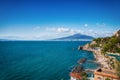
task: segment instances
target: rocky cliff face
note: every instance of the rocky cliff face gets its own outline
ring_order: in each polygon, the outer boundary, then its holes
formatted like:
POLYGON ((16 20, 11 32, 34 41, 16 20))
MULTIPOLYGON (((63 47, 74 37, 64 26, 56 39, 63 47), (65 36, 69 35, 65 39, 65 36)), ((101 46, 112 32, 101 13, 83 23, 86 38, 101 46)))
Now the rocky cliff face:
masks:
POLYGON ((115 33, 113 36, 104 38, 98 38, 94 39, 91 43, 87 44, 84 46, 83 47, 84 50, 88 50, 91 51, 89 50, 98 48, 102 50, 102 53, 110 52, 113 53, 120 53, 120 30, 119 30, 116 32, 115 33))
POLYGON ((94 41, 90 42, 92 43, 86 44, 87 45, 83 46, 83 50, 93 51, 93 48, 92 50, 91 45, 95 45, 98 44, 94 41))
POLYGON ((114 36, 118 38, 119 40, 117 44, 116 44, 119 49, 120 47, 120 30, 116 31, 118 32, 115 32, 114 36))
POLYGON ((120 30, 116 31, 118 32, 115 32, 114 36, 119 37, 120 37, 120 30))

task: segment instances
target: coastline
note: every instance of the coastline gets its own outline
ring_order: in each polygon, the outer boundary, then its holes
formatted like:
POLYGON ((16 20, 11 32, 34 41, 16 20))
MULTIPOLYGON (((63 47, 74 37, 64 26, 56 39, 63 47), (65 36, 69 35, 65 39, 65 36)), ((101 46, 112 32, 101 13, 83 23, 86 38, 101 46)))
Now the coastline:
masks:
MULTIPOLYGON (((89 51, 93 53, 95 60, 94 60, 98 65, 99 63, 99 67, 95 68, 97 69, 91 70, 93 69, 84 70, 87 75, 87 70, 89 73, 89 71, 93 72, 93 75, 95 76, 90 76, 91 79, 89 80, 99 80, 97 79, 103 80, 107 80, 107 79, 111 80, 115 79, 113 80, 120 80, 120 72, 119 74, 120 68, 119 69, 120 65, 120 58, 119 60, 118 56, 120 57, 119 51, 120 49, 120 40, 119 42, 120 36, 120 29, 117 33, 116 31, 116 34, 111 37, 103 38, 98 38, 93 40, 93 41, 82 46, 80 46, 79 45, 78 50, 82 50, 89 51), (107 41, 108 39, 108 43, 107 41)), ((82 80, 78 77, 73 76, 72 75, 71 80, 77 80, 77 79, 80 80, 78 79, 82 80), (76 78, 76 79, 72 79, 72 78, 76 78)), ((80 74, 81 75, 79 76, 84 78, 84 76, 80 74)), ((88 78, 86 75, 86 79, 88 78)), ((78 73, 77 71, 76 73, 78 73)))
POLYGON ((79 46, 78 49, 79 50, 84 50, 93 52, 94 58, 97 60, 95 61, 101 65, 101 67, 95 70, 94 73, 94 80, 99 80, 97 79, 104 80, 108 79, 111 80, 111 79, 114 80, 112 79, 116 80, 120 80, 120 62, 119 64, 120 60, 120 40, 119 42, 120 38, 120 30, 116 32, 113 36, 104 38, 97 38, 92 41, 92 42, 87 44, 83 46, 79 46))
POLYGON ((93 52, 95 59, 98 64, 100 64, 100 67, 98 68, 102 68, 109 69, 109 66, 107 64, 107 59, 101 54, 101 50, 99 48, 95 49, 90 48, 86 45, 84 46, 83 46, 82 50, 84 50, 93 52))

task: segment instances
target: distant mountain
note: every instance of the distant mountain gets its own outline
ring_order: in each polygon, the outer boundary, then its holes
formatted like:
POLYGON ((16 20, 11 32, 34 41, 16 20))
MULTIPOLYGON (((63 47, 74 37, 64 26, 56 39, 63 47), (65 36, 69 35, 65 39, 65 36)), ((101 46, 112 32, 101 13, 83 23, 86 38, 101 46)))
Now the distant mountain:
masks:
POLYGON ((91 36, 79 34, 75 34, 70 36, 59 38, 53 40, 91 40, 95 39, 91 36))
POLYGON ((9 41, 11 40, 5 39, 0 39, 0 41, 9 41))

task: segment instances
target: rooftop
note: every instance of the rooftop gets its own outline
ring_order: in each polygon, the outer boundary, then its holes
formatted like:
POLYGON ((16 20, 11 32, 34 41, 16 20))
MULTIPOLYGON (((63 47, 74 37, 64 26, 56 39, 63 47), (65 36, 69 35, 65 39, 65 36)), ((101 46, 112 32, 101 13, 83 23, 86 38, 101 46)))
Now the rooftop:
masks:
POLYGON ((99 69, 95 71, 94 74, 104 76, 116 79, 118 79, 118 77, 115 72, 111 70, 99 69))
POLYGON ((72 70, 71 72, 76 73, 80 73, 83 69, 83 67, 81 66, 75 66, 72 70))
POLYGON ((79 73, 72 73, 71 71, 70 76, 75 78, 80 79, 82 78, 79 73))
POLYGON ((82 78, 80 74, 81 73, 83 69, 82 66, 78 65, 79 66, 75 66, 72 70, 70 74, 71 77, 79 79, 83 79, 82 78))

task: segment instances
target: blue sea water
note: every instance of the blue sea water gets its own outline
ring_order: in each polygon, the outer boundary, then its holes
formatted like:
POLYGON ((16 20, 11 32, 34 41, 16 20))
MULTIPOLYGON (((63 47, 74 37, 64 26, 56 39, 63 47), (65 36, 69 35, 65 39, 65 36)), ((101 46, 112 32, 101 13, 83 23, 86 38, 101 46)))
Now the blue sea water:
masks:
MULTIPOLYGON (((70 79, 69 74, 69 73, 72 69, 74 66, 78 65, 77 61, 81 58, 86 58, 89 60, 94 60, 94 57, 92 52, 84 51, 83 50, 79 51, 77 49, 79 45, 84 45, 89 42, 85 41, 1 41, 0 44, 0 80, 68 80, 70 79)), ((97 68, 98 66, 97 64, 90 62, 86 62, 84 65, 85 68, 97 68)))

